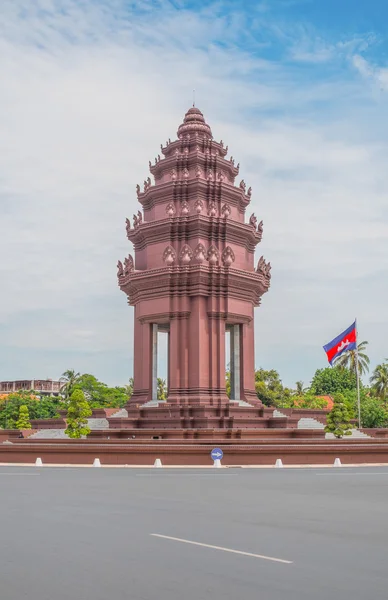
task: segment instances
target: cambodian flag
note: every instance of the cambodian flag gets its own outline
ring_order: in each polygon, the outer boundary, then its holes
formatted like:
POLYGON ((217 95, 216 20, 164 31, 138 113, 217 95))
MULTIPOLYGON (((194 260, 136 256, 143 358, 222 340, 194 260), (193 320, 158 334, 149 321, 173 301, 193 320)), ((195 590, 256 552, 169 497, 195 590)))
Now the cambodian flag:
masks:
POLYGON ((357 341, 356 324, 356 320, 350 327, 343 332, 330 342, 323 347, 327 355, 328 361, 332 365, 333 361, 344 352, 356 349, 357 341))

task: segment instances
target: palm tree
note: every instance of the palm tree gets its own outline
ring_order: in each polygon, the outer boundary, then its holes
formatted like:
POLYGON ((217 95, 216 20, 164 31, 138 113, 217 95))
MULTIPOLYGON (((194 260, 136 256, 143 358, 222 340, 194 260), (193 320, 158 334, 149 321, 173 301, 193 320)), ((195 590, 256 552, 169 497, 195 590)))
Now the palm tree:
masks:
POLYGON ((370 360, 368 356, 365 351, 368 343, 367 341, 362 341, 357 346, 357 350, 349 350, 344 352, 334 360, 334 365, 343 368, 348 369, 356 375, 357 353, 358 351, 358 372, 360 376, 364 375, 365 373, 369 371, 369 366, 370 360))
POLYGON ((376 394, 379 398, 384 399, 388 397, 388 363, 383 363, 376 366, 370 379, 373 387, 376 394))
POLYGON ((297 381, 295 385, 296 385, 296 387, 293 393, 293 395, 298 396, 303 396, 308 389, 304 387, 304 382, 302 381, 297 381))
POLYGON ((65 396, 65 399, 68 399, 71 395, 75 385, 77 384, 81 376, 80 373, 76 373, 73 369, 69 369, 64 372, 60 378, 60 382, 62 383, 61 388, 61 392, 63 392, 65 396))
POLYGON ((125 392, 129 399, 131 398, 133 394, 134 383, 134 379, 132 376, 129 380, 128 384, 125 387, 125 392))

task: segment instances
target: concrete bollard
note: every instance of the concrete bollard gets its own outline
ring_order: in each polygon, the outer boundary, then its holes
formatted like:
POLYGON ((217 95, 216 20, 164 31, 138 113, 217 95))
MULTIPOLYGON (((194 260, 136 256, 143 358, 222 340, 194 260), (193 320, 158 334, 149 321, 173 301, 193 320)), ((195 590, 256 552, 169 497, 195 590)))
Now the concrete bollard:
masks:
POLYGON ((93 463, 93 467, 101 467, 100 459, 99 458, 95 458, 93 463))
POLYGON ((37 458, 35 464, 35 466, 39 466, 39 467, 43 466, 43 463, 41 458, 37 458))
POLYGON ((214 462, 213 467, 216 468, 222 468, 221 460, 219 459, 215 459, 214 462))
POLYGON ((278 468, 283 468, 283 464, 281 459, 280 458, 276 460, 275 467, 278 468))
POLYGON ((335 458, 334 465, 332 466, 336 467, 340 467, 342 466, 340 458, 335 458))
POLYGON ((162 462, 160 458, 156 458, 154 463, 154 467, 157 468, 162 468, 162 462))

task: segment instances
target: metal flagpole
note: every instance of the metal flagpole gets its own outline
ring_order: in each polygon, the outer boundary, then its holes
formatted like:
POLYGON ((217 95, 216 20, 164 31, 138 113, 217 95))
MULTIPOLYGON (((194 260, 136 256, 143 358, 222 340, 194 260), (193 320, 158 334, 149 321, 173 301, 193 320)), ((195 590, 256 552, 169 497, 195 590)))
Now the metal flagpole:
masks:
POLYGON ((358 413, 358 418, 359 430, 361 427, 361 416, 360 397, 360 391, 359 370, 359 366, 358 345, 358 340, 357 323, 357 319, 355 319, 356 337, 356 371, 357 387, 357 391, 358 413))

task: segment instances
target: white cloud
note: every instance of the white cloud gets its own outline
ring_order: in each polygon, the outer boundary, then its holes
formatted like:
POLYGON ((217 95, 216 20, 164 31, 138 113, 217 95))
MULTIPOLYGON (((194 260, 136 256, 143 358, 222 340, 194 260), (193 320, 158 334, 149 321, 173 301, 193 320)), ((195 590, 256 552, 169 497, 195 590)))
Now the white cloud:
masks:
MULTIPOLYGON (((273 285, 257 312, 257 362, 278 367, 288 380, 307 379, 312 369, 325 363, 320 346, 358 314, 363 337, 369 338, 373 360, 381 360, 387 353, 382 329, 387 326, 386 304, 388 267, 386 197, 387 137, 382 137, 380 124, 366 116, 374 107, 357 80, 335 78, 310 80, 296 69, 262 57, 259 47, 249 53, 238 44, 240 21, 233 30, 222 12, 175 10, 171 3, 159 3, 164 9, 150 12, 148 2, 136 3, 137 11, 126 9, 124 2, 75 2, 71 0, 48 0, 33 4, 20 1, 3 6, 0 75, 0 198, 1 218, 0 257, 0 293, 1 378, 39 376, 39 364, 51 366, 53 378, 70 365, 92 372, 111 383, 125 381, 130 372, 132 314, 116 285, 116 260, 132 250, 125 237, 124 219, 137 209, 134 188, 147 175, 148 163, 159 151, 160 142, 173 137, 196 87, 198 102, 218 139, 223 138, 241 165, 241 174, 253 188, 252 210, 265 220, 265 235, 261 250, 273 264, 273 285), (32 359, 15 362, 15 353, 32 359)), ((368 76, 370 67, 355 57, 354 64, 368 76)), ((386 117, 386 107, 379 106, 379 114, 386 117)))
POLYGON ((388 90, 388 67, 379 67, 372 64, 359 54, 356 54, 353 58, 353 64, 362 76, 373 81, 377 84, 381 91, 388 90))

